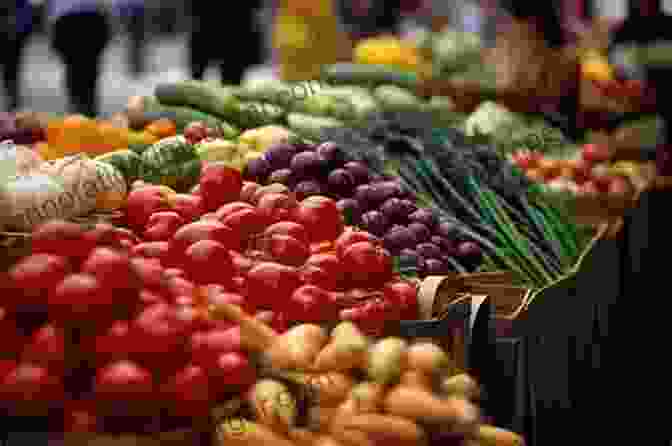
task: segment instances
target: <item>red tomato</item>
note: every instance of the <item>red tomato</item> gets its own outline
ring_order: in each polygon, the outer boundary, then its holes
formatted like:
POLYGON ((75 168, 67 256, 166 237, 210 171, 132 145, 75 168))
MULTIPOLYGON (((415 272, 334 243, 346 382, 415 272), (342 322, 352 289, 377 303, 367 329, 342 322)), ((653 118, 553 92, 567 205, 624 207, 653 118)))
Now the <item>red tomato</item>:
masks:
POLYGON ((159 261, 153 258, 136 257, 131 259, 131 264, 135 273, 139 278, 144 287, 152 290, 163 291, 167 289, 166 286, 167 285, 164 274, 164 269, 159 261))
POLYGON ((115 290, 124 289, 135 289, 139 288, 141 284, 133 270, 129 256, 118 251, 105 247, 100 247, 93 250, 81 267, 82 272, 94 275, 104 286, 115 290))
POLYGON ((213 211, 223 204, 234 201, 239 198, 243 183, 241 173, 237 170, 221 164, 209 164, 203 169, 199 183, 199 194, 203 197, 207 211, 213 211))
POLYGON ((331 299, 329 292, 314 285, 304 285, 294 291, 290 299, 288 307, 288 311, 291 318, 303 322, 313 322, 332 321, 337 319, 338 311, 331 299))
POLYGON ((163 241, 159 241, 155 242, 144 242, 134 246, 132 249, 131 254, 133 256, 137 256, 160 259, 168 254, 169 250, 169 242, 163 241))
POLYGON ((15 303, 41 303, 42 297, 45 293, 50 291, 70 272, 71 268, 67 258, 51 254, 34 254, 30 256, 22 259, 11 268, 8 273, 9 286, 20 293, 21 302, 15 303))
POLYGON ((156 397, 153 379, 151 372, 136 363, 126 360, 119 360, 121 361, 111 363, 97 371, 95 382, 95 389, 96 397, 105 400, 130 402, 133 401, 145 401, 156 397))
POLYGON ((262 232, 269 222, 268 218, 259 209, 243 209, 229 215, 222 220, 223 224, 233 229, 234 233, 237 234, 238 238, 245 240, 251 236, 262 232))
POLYGON ((235 274, 239 275, 247 273, 255 264, 255 261, 246 256, 234 251, 230 251, 230 255, 233 263, 235 274))
POLYGON ((222 244, 212 240, 201 240, 191 245, 185 252, 184 257, 185 271, 188 277, 192 279, 195 283, 203 285, 210 284, 229 284, 234 274, 234 269, 229 250, 222 244))
POLYGON ((418 318, 419 314, 417 295, 418 291, 416 286, 410 282, 406 281, 397 281, 386 283, 383 289, 386 298, 396 305, 401 309, 401 317, 405 320, 414 320, 418 318))
POLYGON ((250 209, 254 209, 254 206, 245 202, 238 201, 230 203, 221 206, 215 213, 216 217, 221 221, 225 218, 232 214, 241 210, 250 209))
POLYGON ((355 243, 362 242, 370 242, 374 243, 378 240, 375 236, 368 232, 353 229, 349 229, 342 233, 336 240, 335 244, 337 256, 342 259, 346 249, 350 246, 355 243))
POLYGON ((355 284, 361 284, 369 288, 374 288, 381 285, 392 277, 393 273, 392 259, 388 253, 380 247, 370 242, 359 242, 351 245, 346 249, 341 260, 349 275, 350 280, 355 284))
POLYGON ((333 254, 314 254, 307 260, 301 273, 302 281, 307 284, 312 284, 329 291, 335 291, 338 287, 342 277, 343 271, 342 265, 338 257, 333 254))
POLYGON ((294 268, 273 262, 261 262, 249 271, 247 276, 248 280, 247 284, 249 292, 248 296, 254 304, 269 308, 283 308, 295 289, 299 287, 301 283, 298 271, 294 268))
POLYGON ((310 243, 307 231, 303 225, 294 222, 288 221, 281 221, 271 225, 264 231, 264 235, 267 236, 278 234, 291 236, 297 240, 307 245, 310 243))
POLYGON ((104 286, 94 275, 78 273, 67 276, 53 289, 48 298, 49 312, 55 318, 61 320, 84 320, 93 321, 97 318, 103 319, 112 316, 111 310, 116 301, 114 291, 104 286))
POLYGON ((84 227, 79 224, 57 220, 47 222, 40 226, 32 233, 31 240, 31 248, 33 253, 46 253, 60 255, 68 257, 77 257, 81 258, 87 256, 92 249, 96 246, 96 241, 88 239, 84 237, 84 227))
POLYGON ((343 232, 344 225, 342 216, 334 200, 330 198, 322 196, 312 196, 303 200, 296 209, 294 213, 295 220, 303 225, 308 231, 312 242, 333 241, 343 232))
POLYGON ((34 401, 45 402, 62 401, 64 396, 64 389, 62 383, 62 377, 54 374, 54 371, 41 366, 28 363, 17 365, 14 369, 8 372, 0 382, 0 400, 7 401, 34 401))
POLYGON ((229 249, 235 250, 239 251, 241 245, 240 234, 236 232, 230 227, 221 223, 216 221, 209 220, 207 221, 199 221, 185 225, 176 232, 170 242, 171 246, 171 255, 178 256, 185 252, 187 248, 196 242, 203 240, 213 240, 220 243, 229 249))
POLYGON ((45 325, 34 332, 28 344, 24 347, 23 358, 27 361, 51 367, 61 367, 65 361, 65 349, 66 342, 63 330, 52 325, 45 325))
POLYGON ((274 261, 283 264, 297 267, 303 265, 310 254, 308 246, 292 236, 280 234, 274 234, 263 238, 264 251, 269 254, 274 261))
POLYGON ((293 196, 281 193, 267 193, 262 196, 258 202, 257 207, 268 220, 273 223, 289 220, 291 217, 292 213, 297 207, 297 202, 293 196))

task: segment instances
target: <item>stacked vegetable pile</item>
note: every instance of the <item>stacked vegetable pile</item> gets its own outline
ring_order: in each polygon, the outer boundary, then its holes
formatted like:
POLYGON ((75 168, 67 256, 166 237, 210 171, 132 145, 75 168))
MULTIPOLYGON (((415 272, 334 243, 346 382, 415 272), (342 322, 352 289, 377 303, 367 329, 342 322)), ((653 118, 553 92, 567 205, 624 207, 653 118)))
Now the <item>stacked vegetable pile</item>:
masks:
POLYGON ((476 402, 479 391, 478 385, 465 374, 452 374, 450 358, 441 349, 430 343, 415 343, 411 345, 399 338, 385 338, 373 343, 350 323, 341 323, 329 334, 317 325, 298 325, 280 336, 269 327, 246 315, 236 306, 223 305, 213 307, 214 316, 240 323, 242 342, 259 355, 262 377, 248 392, 246 402, 238 413, 219 421, 217 432, 220 444, 253 445, 260 444, 291 445, 375 445, 392 442, 401 445, 431 444, 431 440, 461 444, 502 445, 523 444, 522 438, 513 433, 482 424, 476 402))
POLYGON ((338 201, 337 205, 349 222, 362 228, 381 239, 385 248, 394 256, 402 256, 405 262, 413 260, 421 275, 431 274, 439 275, 454 271, 473 270, 481 261, 479 247, 472 242, 460 240, 450 224, 440 222, 434 210, 417 208, 415 194, 396 178, 374 173, 365 163, 358 161, 337 144, 326 142, 319 145, 296 144, 286 143, 272 146, 260 157, 249 162, 244 173, 249 179, 261 183, 278 182, 284 184, 300 198, 307 196, 326 194, 338 201))
MULTIPOLYGON (((543 197, 530 191, 530 183, 511 166, 492 144, 476 144, 458 130, 439 130, 430 125, 423 114, 397 113, 370 120, 360 127, 322 130, 323 138, 338 144, 352 156, 366 163, 379 174, 399 175, 405 187, 412 191, 420 202, 435 209, 446 230, 451 226, 450 233, 459 240, 472 242, 482 253, 486 268, 516 272, 520 280, 534 286, 544 286, 562 276, 572 267, 582 248, 583 241, 577 229, 568 219, 560 215, 544 201, 543 197)), ((402 266, 411 268, 414 262, 402 260, 402 266)))

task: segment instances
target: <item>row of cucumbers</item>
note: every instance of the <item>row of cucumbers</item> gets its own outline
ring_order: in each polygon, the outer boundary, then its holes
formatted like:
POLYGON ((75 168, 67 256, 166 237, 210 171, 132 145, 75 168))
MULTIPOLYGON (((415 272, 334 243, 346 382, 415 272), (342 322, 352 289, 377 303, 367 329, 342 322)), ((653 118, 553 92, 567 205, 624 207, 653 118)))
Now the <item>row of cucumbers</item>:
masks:
POLYGON ((160 84, 155 88, 154 97, 137 98, 127 111, 131 119, 141 119, 145 115, 171 117, 177 124, 178 130, 183 129, 189 122, 201 121, 212 127, 224 127, 228 137, 235 137, 239 129, 247 129, 273 124, 283 125, 304 137, 316 137, 321 128, 339 126, 361 120, 379 111, 422 110, 451 111, 453 106, 447 98, 432 98, 429 102, 413 94, 412 82, 388 68, 352 64, 348 66, 336 66, 327 72, 325 81, 313 81, 291 84, 278 81, 266 81, 237 86, 224 86, 209 82, 192 80, 160 84))

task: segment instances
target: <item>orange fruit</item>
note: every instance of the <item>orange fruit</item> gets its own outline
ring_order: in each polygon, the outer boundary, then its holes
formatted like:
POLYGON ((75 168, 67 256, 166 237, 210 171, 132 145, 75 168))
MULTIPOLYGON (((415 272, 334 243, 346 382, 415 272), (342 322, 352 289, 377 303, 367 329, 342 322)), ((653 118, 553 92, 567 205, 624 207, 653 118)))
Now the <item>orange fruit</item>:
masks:
POLYGON ((119 209, 123 207, 125 203, 126 198, 125 194, 123 194, 117 191, 101 191, 96 196, 96 209, 103 211, 111 211, 119 209))
POLYGON ((151 123, 144 130, 161 139, 171 137, 176 135, 177 131, 175 123, 171 120, 166 118, 162 118, 151 123))
POLYGON ((110 122, 104 121, 98 123, 98 131, 100 138, 100 142, 96 149, 99 149, 103 153, 128 147, 129 139, 127 130, 117 126, 110 122))

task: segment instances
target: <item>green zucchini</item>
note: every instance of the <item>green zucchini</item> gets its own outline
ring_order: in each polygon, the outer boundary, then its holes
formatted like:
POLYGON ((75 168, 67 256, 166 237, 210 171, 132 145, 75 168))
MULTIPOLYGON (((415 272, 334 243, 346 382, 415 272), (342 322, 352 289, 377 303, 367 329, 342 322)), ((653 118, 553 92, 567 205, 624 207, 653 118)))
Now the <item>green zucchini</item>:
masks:
POLYGON ((143 160, 141 156, 132 150, 125 149, 113 151, 99 156, 93 160, 107 163, 117 168, 122 173, 128 184, 132 184, 136 180, 140 178, 140 174, 143 169, 142 166, 143 160))
POLYGON ((387 66, 379 65, 372 65, 345 63, 339 63, 330 66, 325 69, 323 75, 323 79, 330 83, 339 84, 356 84, 370 86, 375 86, 383 84, 390 84, 409 89, 414 91, 418 87, 419 80, 416 74, 394 69, 387 66))
POLYGON ((235 96, 233 88, 220 86, 207 82, 192 80, 172 83, 164 83, 157 85, 154 93, 160 104, 172 106, 187 107, 194 107, 199 111, 211 114, 221 119, 232 120, 237 117, 239 110, 239 101, 235 96))
POLYGON ((423 107, 423 102, 415 95, 408 90, 394 85, 381 85, 374 90, 374 97, 385 110, 390 111, 413 110, 421 110, 423 107))
POLYGON ((243 128, 246 129, 279 123, 283 121, 286 113, 284 109, 276 105, 268 103, 249 101, 251 102, 241 102, 238 107, 239 110, 235 122, 243 128))
POLYGON ((194 146, 188 143, 182 135, 161 140, 143 152, 140 176, 142 180, 150 183, 166 185, 180 192, 187 191, 197 183, 200 177, 201 169, 201 161, 194 146))
POLYGON ((313 116, 301 113, 290 113, 287 117, 288 126, 291 130, 300 135, 307 138, 314 138, 319 140, 321 137, 321 130, 325 128, 341 127, 345 125, 343 122, 334 118, 313 116))
POLYGON ((317 93, 323 88, 319 82, 313 81, 290 83, 273 80, 257 83, 239 88, 236 92, 236 96, 243 101, 256 101, 265 102, 280 106, 284 108, 291 108, 294 103, 302 101, 308 97, 317 93))
POLYGON ((144 97, 144 109, 146 114, 152 114, 156 113, 169 118, 175 122, 178 132, 181 133, 190 122, 199 121, 204 122, 208 127, 221 129, 224 133, 223 137, 230 138, 236 137, 240 131, 233 126, 210 114, 195 109, 191 107, 164 105, 158 102, 155 98, 144 97))

